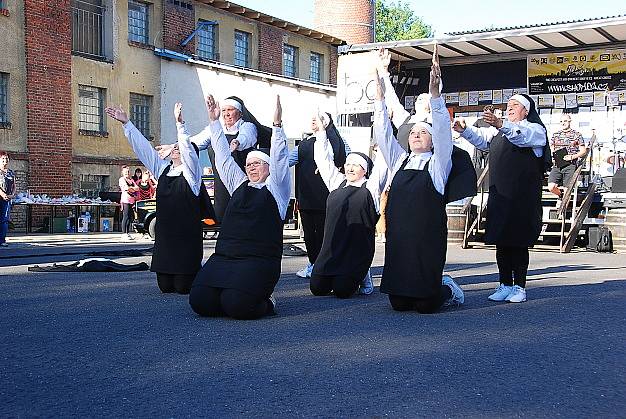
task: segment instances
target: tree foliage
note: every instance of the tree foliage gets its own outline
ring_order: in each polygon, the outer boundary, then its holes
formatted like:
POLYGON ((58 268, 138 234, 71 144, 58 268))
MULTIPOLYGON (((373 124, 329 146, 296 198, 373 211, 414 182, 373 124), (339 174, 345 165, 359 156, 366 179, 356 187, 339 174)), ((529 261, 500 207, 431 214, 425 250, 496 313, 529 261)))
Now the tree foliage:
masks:
POLYGON ((381 42, 397 40, 403 40, 423 38, 427 38, 432 36, 432 30, 431 26, 423 22, 421 18, 416 15, 409 5, 401 0, 397 0, 397 3, 391 2, 386 4, 385 0, 376 0, 376 42, 381 42))

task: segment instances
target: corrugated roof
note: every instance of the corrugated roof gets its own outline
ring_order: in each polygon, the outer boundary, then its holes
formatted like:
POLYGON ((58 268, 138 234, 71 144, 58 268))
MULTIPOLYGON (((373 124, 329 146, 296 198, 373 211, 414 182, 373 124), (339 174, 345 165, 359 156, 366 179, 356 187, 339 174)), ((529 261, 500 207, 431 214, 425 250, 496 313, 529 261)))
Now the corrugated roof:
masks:
POLYGON ((590 18, 574 20, 565 21, 551 22, 536 24, 516 26, 505 27, 497 28, 489 28, 476 30, 472 30, 453 32, 446 32, 445 35, 453 36, 473 34, 494 32, 498 32, 510 30, 545 27, 549 26, 571 24, 575 23, 588 22, 599 20, 611 19, 618 18, 622 18, 626 17, 626 14, 620 14, 622 15, 617 15, 595 18, 590 18))
POLYGON ((434 44, 439 45, 439 53, 443 64, 458 64, 474 62, 489 62, 495 59, 504 60, 513 60, 526 59, 528 54, 539 54, 551 52, 579 50, 599 48, 626 48, 626 14, 612 17, 587 19, 579 21, 527 26, 477 32, 460 32, 439 37, 421 39, 350 45, 339 46, 338 50, 340 54, 368 51, 386 48, 391 52, 393 60, 400 62, 415 62, 419 66, 429 66, 434 44))
POLYGON ((247 7, 242 6, 232 2, 224 0, 197 0, 197 1, 218 9, 264 23, 274 26, 287 31, 311 38, 337 46, 347 43, 339 38, 290 22, 263 13, 247 7))

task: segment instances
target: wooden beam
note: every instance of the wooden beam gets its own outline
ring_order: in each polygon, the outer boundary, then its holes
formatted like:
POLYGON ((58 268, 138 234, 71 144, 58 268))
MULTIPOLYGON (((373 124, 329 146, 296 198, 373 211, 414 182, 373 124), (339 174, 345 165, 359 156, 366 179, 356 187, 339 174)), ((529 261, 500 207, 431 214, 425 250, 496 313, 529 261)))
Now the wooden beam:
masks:
POLYGON ((542 39, 535 35, 527 35, 527 37, 540 44, 547 48, 552 49, 555 47, 543 39, 542 39))
POLYGON ((490 48, 475 41, 468 41, 468 43, 491 54, 498 54, 498 52, 490 48))
POLYGON ((516 50, 521 52, 525 52, 526 50, 523 48, 517 45, 512 42, 505 39, 496 38, 496 40, 516 50))
POLYGON ((558 33, 560 33, 560 34, 571 41, 580 46, 585 45, 585 43, 580 40, 573 35, 568 32, 564 31, 558 33))

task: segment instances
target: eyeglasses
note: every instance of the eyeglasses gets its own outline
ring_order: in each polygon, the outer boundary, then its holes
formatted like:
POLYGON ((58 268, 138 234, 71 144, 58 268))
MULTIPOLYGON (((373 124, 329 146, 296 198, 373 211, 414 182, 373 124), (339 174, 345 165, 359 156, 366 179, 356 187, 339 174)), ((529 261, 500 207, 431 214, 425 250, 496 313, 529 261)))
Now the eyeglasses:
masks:
POLYGON ((256 168, 263 164, 267 164, 266 162, 262 161, 255 161, 253 162, 247 163, 245 166, 245 168, 249 169, 252 168, 256 168))

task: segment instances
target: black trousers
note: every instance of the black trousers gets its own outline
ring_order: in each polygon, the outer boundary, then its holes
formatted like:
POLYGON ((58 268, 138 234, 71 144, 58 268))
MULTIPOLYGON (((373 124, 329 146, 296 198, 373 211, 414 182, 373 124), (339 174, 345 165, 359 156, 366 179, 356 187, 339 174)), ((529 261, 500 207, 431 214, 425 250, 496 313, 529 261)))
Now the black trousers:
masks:
POLYGON ((326 276, 318 275, 314 273, 311 277, 310 282, 310 289, 313 295, 318 296, 324 296, 328 295, 333 291, 337 297, 342 299, 351 297, 357 290, 363 278, 358 278, 354 276, 346 275, 326 276))
POLYGON ((517 285, 525 289, 527 272, 529 263, 529 252, 527 247, 512 247, 496 246, 496 257, 499 273, 499 277, 500 283, 508 286, 517 285))
POLYGON ((389 295, 389 300, 394 310, 399 311, 416 311, 422 314, 431 314, 439 311, 446 301, 452 297, 452 290, 446 285, 442 285, 439 294, 430 298, 418 298, 403 296, 389 295))
POLYGON ((129 234, 131 231, 132 222, 134 217, 133 204, 123 203, 122 206, 122 223, 121 227, 124 234, 129 234))
POLYGON ((267 315, 274 314, 274 308, 272 302, 267 298, 262 298, 234 289, 227 289, 204 286, 196 286, 191 289, 189 296, 189 303, 194 312, 203 317, 214 317, 227 316, 235 319, 244 320, 251 320, 260 318, 267 315))
POLYGON ((158 286, 162 293, 168 293, 189 294, 193 281, 195 277, 195 274, 191 274, 187 275, 183 274, 169 274, 156 272, 158 286))
POLYGON ((307 255, 310 263, 314 264, 320 251, 322 244, 324 235, 325 211, 313 210, 299 210, 304 234, 304 239, 307 251, 307 255))

